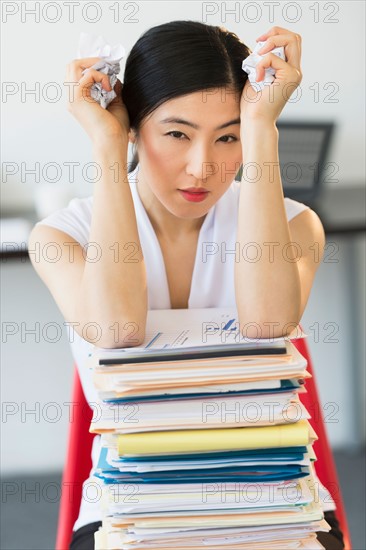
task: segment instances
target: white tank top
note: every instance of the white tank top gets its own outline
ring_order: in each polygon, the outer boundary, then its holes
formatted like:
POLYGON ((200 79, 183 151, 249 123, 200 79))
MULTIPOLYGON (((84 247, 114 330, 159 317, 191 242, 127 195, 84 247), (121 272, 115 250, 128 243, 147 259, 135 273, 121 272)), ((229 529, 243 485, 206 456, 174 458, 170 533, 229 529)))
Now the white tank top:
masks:
MULTIPOLYGON (((208 212, 200 230, 188 304, 188 308, 236 307, 235 298, 234 275, 235 261, 239 261, 240 249, 235 246, 239 203, 240 181, 233 180, 232 184, 220 199, 208 212)), ((139 168, 139 164, 128 176, 136 215, 138 231, 146 267, 148 287, 148 309, 171 309, 169 289, 163 256, 157 237, 138 193, 136 184, 139 168)), ((93 196, 85 198, 75 198, 70 201, 68 206, 53 213, 36 224, 45 224, 61 230, 69 235, 84 247, 88 242, 92 216, 93 196)), ((100 445, 100 436, 94 436, 92 455, 93 465, 89 479, 85 481, 79 516, 74 526, 75 530, 89 523, 103 519, 99 502, 99 481, 92 475, 98 461, 100 445)), ((84 367, 86 359, 95 346, 82 338, 70 327, 69 338, 71 348, 80 376, 86 399, 90 403, 95 403, 99 400, 93 384, 90 370, 84 367)), ((286 197, 284 201, 288 222, 309 207, 304 204, 286 197)), ((328 491, 318 481, 324 511, 336 509, 328 491)))

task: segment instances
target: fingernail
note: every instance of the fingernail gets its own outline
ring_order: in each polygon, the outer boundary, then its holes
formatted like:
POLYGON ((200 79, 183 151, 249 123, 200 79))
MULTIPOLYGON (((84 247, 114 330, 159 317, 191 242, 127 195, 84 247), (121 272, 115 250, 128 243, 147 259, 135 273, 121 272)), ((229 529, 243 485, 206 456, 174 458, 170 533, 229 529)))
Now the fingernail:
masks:
POLYGON ((266 41, 264 41, 264 43, 259 50, 260 51, 262 51, 264 49, 268 46, 268 42, 266 41))

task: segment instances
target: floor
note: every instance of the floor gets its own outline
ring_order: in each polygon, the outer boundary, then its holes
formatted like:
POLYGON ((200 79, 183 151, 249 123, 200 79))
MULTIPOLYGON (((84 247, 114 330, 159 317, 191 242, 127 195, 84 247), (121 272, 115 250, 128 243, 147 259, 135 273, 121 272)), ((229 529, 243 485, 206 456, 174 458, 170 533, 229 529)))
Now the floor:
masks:
MULTIPOLYGON (((41 477, 26 477, 14 479, 2 478, 1 536, 0 543, 1 550, 50 550, 54 548, 59 496, 58 491, 61 480, 61 475, 45 475, 41 477)), ((335 457, 348 518, 353 544, 353 550, 366 550, 365 525, 365 488, 366 484, 365 473, 365 452, 352 453, 336 452, 335 457)))

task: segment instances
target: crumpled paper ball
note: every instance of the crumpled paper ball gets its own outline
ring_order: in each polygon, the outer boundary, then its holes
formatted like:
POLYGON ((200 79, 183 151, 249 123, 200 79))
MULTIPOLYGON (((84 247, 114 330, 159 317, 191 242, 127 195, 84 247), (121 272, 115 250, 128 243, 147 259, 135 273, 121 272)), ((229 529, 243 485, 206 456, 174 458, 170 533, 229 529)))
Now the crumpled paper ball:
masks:
MULTIPOLYGON (((120 71, 120 61, 125 55, 125 48, 119 43, 113 46, 106 42, 102 36, 97 36, 87 33, 81 33, 80 36, 77 58, 96 57, 104 58, 89 68, 97 70, 109 76, 112 90, 108 91, 103 89, 101 83, 94 83, 91 88, 91 97, 99 103, 103 108, 107 108, 108 104, 117 96, 113 88, 117 81, 117 76, 120 71)), ((83 74, 89 69, 84 69, 83 74)))
POLYGON ((265 44, 265 41, 259 41, 255 47, 252 53, 247 58, 243 60, 242 64, 242 68, 248 75, 249 80, 253 87, 256 91, 261 90, 267 85, 272 83, 275 78, 275 70, 271 67, 265 69, 265 75, 264 80, 256 83, 256 66, 263 58, 268 53, 272 53, 276 55, 285 61, 286 61, 284 50, 284 46, 274 48, 270 51, 263 55, 257 53, 260 48, 265 44))

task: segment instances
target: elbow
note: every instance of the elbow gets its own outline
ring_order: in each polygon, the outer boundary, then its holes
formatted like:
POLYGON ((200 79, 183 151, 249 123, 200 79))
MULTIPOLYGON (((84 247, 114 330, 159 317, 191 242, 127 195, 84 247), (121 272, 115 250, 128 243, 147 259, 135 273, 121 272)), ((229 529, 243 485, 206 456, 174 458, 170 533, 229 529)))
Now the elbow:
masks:
POLYGON ((119 348, 138 347, 142 345, 145 339, 146 327, 146 318, 144 319, 133 317, 118 316, 118 318, 102 321, 99 319, 96 321, 89 318, 82 318, 79 322, 75 324, 75 330, 83 339, 97 347, 110 349, 119 348))
POLYGON ((138 339, 140 338, 135 338, 131 337, 124 340, 119 341, 111 340, 102 340, 97 343, 93 342, 93 344, 97 347, 108 349, 115 349, 135 347, 139 347, 143 345, 144 338, 138 339))
POLYGON ((142 346, 145 339, 145 331, 140 329, 139 323, 129 322, 123 325, 122 330, 117 331, 114 326, 112 330, 108 326, 103 337, 102 336, 96 341, 92 342, 95 346, 108 349, 112 349, 136 347, 142 346))
POLYGON ((112 349, 117 348, 138 347, 142 345, 145 339, 147 316, 147 309, 146 304, 135 304, 133 312, 115 306, 114 310, 95 311, 94 307, 92 312, 89 306, 87 309, 80 301, 74 306, 75 318, 79 321, 77 329, 78 334, 85 340, 97 347, 112 349))
POLYGON ((245 316, 239 314, 239 318, 240 334, 241 338, 245 338, 257 340, 264 339, 287 338, 290 334, 294 332, 299 325, 301 319, 297 311, 296 314, 291 315, 281 318, 277 315, 277 316, 256 317, 252 316, 250 320, 245 316))
POLYGON ((133 321, 108 323, 98 323, 94 322, 79 323, 77 331, 82 338, 88 342, 99 348, 128 348, 142 346, 145 339, 145 330, 140 324, 133 321))

